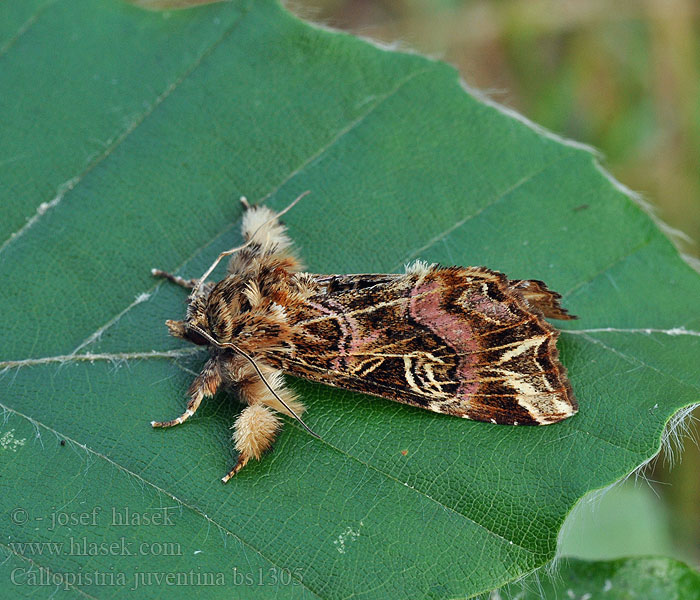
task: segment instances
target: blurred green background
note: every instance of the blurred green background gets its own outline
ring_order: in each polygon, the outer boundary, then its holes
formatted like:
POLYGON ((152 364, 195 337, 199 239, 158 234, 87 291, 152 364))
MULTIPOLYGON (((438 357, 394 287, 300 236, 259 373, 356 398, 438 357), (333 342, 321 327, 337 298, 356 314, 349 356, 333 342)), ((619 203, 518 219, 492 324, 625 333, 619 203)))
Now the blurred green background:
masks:
MULTIPOLYGON (((700 2, 689 0, 548 0, 294 0, 287 6, 305 19, 439 58, 458 67, 466 83, 555 133, 596 147, 603 153, 602 164, 622 183, 641 194, 655 209, 657 216, 682 233, 675 240, 681 251, 697 259, 700 255, 700 2)), ((583 500, 566 523, 562 536, 562 553, 589 559, 605 559, 631 555, 660 554, 676 557, 700 568, 700 456, 697 425, 692 423, 682 451, 677 451, 672 467, 668 451, 644 471, 646 479, 631 480, 593 498, 583 500)))

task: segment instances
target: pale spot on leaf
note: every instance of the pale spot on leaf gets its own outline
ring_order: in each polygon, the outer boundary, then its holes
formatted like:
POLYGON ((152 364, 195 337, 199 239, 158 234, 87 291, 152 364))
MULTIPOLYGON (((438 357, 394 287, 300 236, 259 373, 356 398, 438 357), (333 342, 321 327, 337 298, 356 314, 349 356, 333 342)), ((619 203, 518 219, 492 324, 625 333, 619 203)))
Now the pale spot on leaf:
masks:
POLYGON ((15 438, 14 433, 15 429, 11 429, 3 434, 0 438, 0 448, 3 450, 9 450, 13 452, 17 452, 17 447, 25 445, 26 438, 19 439, 15 438))

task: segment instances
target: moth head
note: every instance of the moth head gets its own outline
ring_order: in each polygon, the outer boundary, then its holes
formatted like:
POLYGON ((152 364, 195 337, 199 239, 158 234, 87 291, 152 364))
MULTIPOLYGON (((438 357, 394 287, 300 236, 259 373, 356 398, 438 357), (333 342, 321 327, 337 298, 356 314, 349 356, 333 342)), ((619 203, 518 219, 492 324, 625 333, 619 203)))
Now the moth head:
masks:
POLYGON ((203 331, 207 334, 211 335, 206 310, 206 298, 201 294, 189 300, 186 319, 182 321, 166 320, 166 326, 168 327, 170 335, 187 340, 197 345, 209 345, 210 341, 199 332, 203 331))
POLYGON ((189 326, 188 325, 187 321, 180 321, 166 320, 166 326, 168 327, 170 335, 184 339, 185 339, 197 345, 207 345, 211 343, 199 333, 196 329, 189 326))
POLYGON ((250 308, 243 292, 245 288, 245 279, 238 275, 230 275, 213 286, 203 303, 201 310, 195 310, 188 316, 192 323, 203 329, 219 342, 235 341, 244 329, 250 308))
POLYGON ((241 313, 238 293, 240 285, 236 285, 233 277, 229 277, 215 285, 209 284, 188 298, 187 314, 184 320, 180 321, 168 320, 166 324, 170 334, 176 337, 187 340, 197 345, 217 346, 221 342, 229 342, 234 330, 238 330, 236 317, 241 313))

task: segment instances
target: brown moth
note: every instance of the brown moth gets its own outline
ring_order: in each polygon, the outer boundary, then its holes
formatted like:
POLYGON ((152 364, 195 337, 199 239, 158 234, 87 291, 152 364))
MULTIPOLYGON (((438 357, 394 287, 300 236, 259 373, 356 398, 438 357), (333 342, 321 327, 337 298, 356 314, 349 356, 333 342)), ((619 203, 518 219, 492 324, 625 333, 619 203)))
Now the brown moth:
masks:
POLYGON ((559 304, 559 295, 537 280, 509 280, 505 275, 482 267, 444 267, 416 261, 402 274, 317 275, 301 271, 301 265, 290 250, 291 242, 285 227, 268 207, 251 206, 243 199, 245 210, 241 227, 246 244, 219 256, 232 255, 226 277, 217 283, 206 281, 218 259, 201 279, 186 280, 157 269, 152 272, 191 290, 185 321, 165 321, 172 335, 209 348, 210 357, 189 388, 190 399, 184 413, 172 421, 152 422, 152 427, 168 427, 182 423, 194 414, 204 397, 212 396, 221 386, 233 386, 247 406, 235 420, 233 440, 239 453, 237 464, 221 481, 226 482, 253 458, 258 459, 269 449, 281 427, 278 412, 298 419, 308 431, 300 416, 306 408, 285 384, 283 373, 416 406, 439 413, 498 424, 519 425, 547 425, 576 414, 578 407, 556 349, 557 330, 543 318, 574 319, 559 304))

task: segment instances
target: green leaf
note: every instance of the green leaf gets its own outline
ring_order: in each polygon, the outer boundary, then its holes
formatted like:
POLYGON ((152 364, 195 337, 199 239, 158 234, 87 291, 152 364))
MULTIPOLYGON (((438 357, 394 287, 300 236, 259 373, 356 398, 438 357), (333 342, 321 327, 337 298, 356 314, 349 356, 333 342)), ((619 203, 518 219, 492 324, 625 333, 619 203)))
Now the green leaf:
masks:
POLYGON ((634 200, 602 171, 588 149, 557 139, 463 89, 453 68, 418 56, 388 52, 348 36, 312 28, 267 0, 221 3, 187 11, 153 13, 108 0, 25 2, 13 0, 0 5, 0 90, 1 132, 0 304, 4 315, 1 372, 0 550, 0 580, 20 598, 57 587, 56 597, 123 597, 121 586, 140 587, 142 595, 222 597, 388 598, 469 596, 512 580, 551 560, 562 520, 581 496, 622 476, 657 452, 665 425, 677 410, 699 400, 697 370, 700 353, 700 281, 634 200), (398 271, 411 259, 489 266, 516 278, 538 278, 564 294, 564 304, 580 317, 560 339, 561 354, 580 404, 580 414, 564 423, 540 428, 504 427, 455 419, 298 380, 293 383, 308 404, 307 423, 324 438, 318 441, 289 421, 273 452, 222 486, 218 479, 235 463, 229 428, 241 407, 225 392, 206 402, 191 421, 177 429, 153 431, 148 422, 180 414, 189 383, 206 358, 198 349, 168 336, 163 320, 184 315, 184 291, 150 278, 152 266, 198 277, 220 251, 240 243, 240 194, 280 210, 305 189, 313 192, 284 218, 310 270, 321 273, 398 271), (167 507, 167 523, 122 525, 127 510, 141 521, 167 507))
POLYGON ((700 575, 681 562, 662 557, 639 557, 607 561, 590 562, 572 559, 563 559, 553 574, 536 573, 499 591, 499 597, 505 600, 534 600, 564 598, 576 600, 637 600, 700 600, 700 575))
POLYGON ((693 556, 685 556, 675 548, 665 505, 654 489, 645 482, 626 481, 612 486, 603 493, 594 491, 582 500, 569 515, 558 539, 558 556, 569 556, 590 561, 616 559, 622 557, 660 555, 692 562, 693 556))

